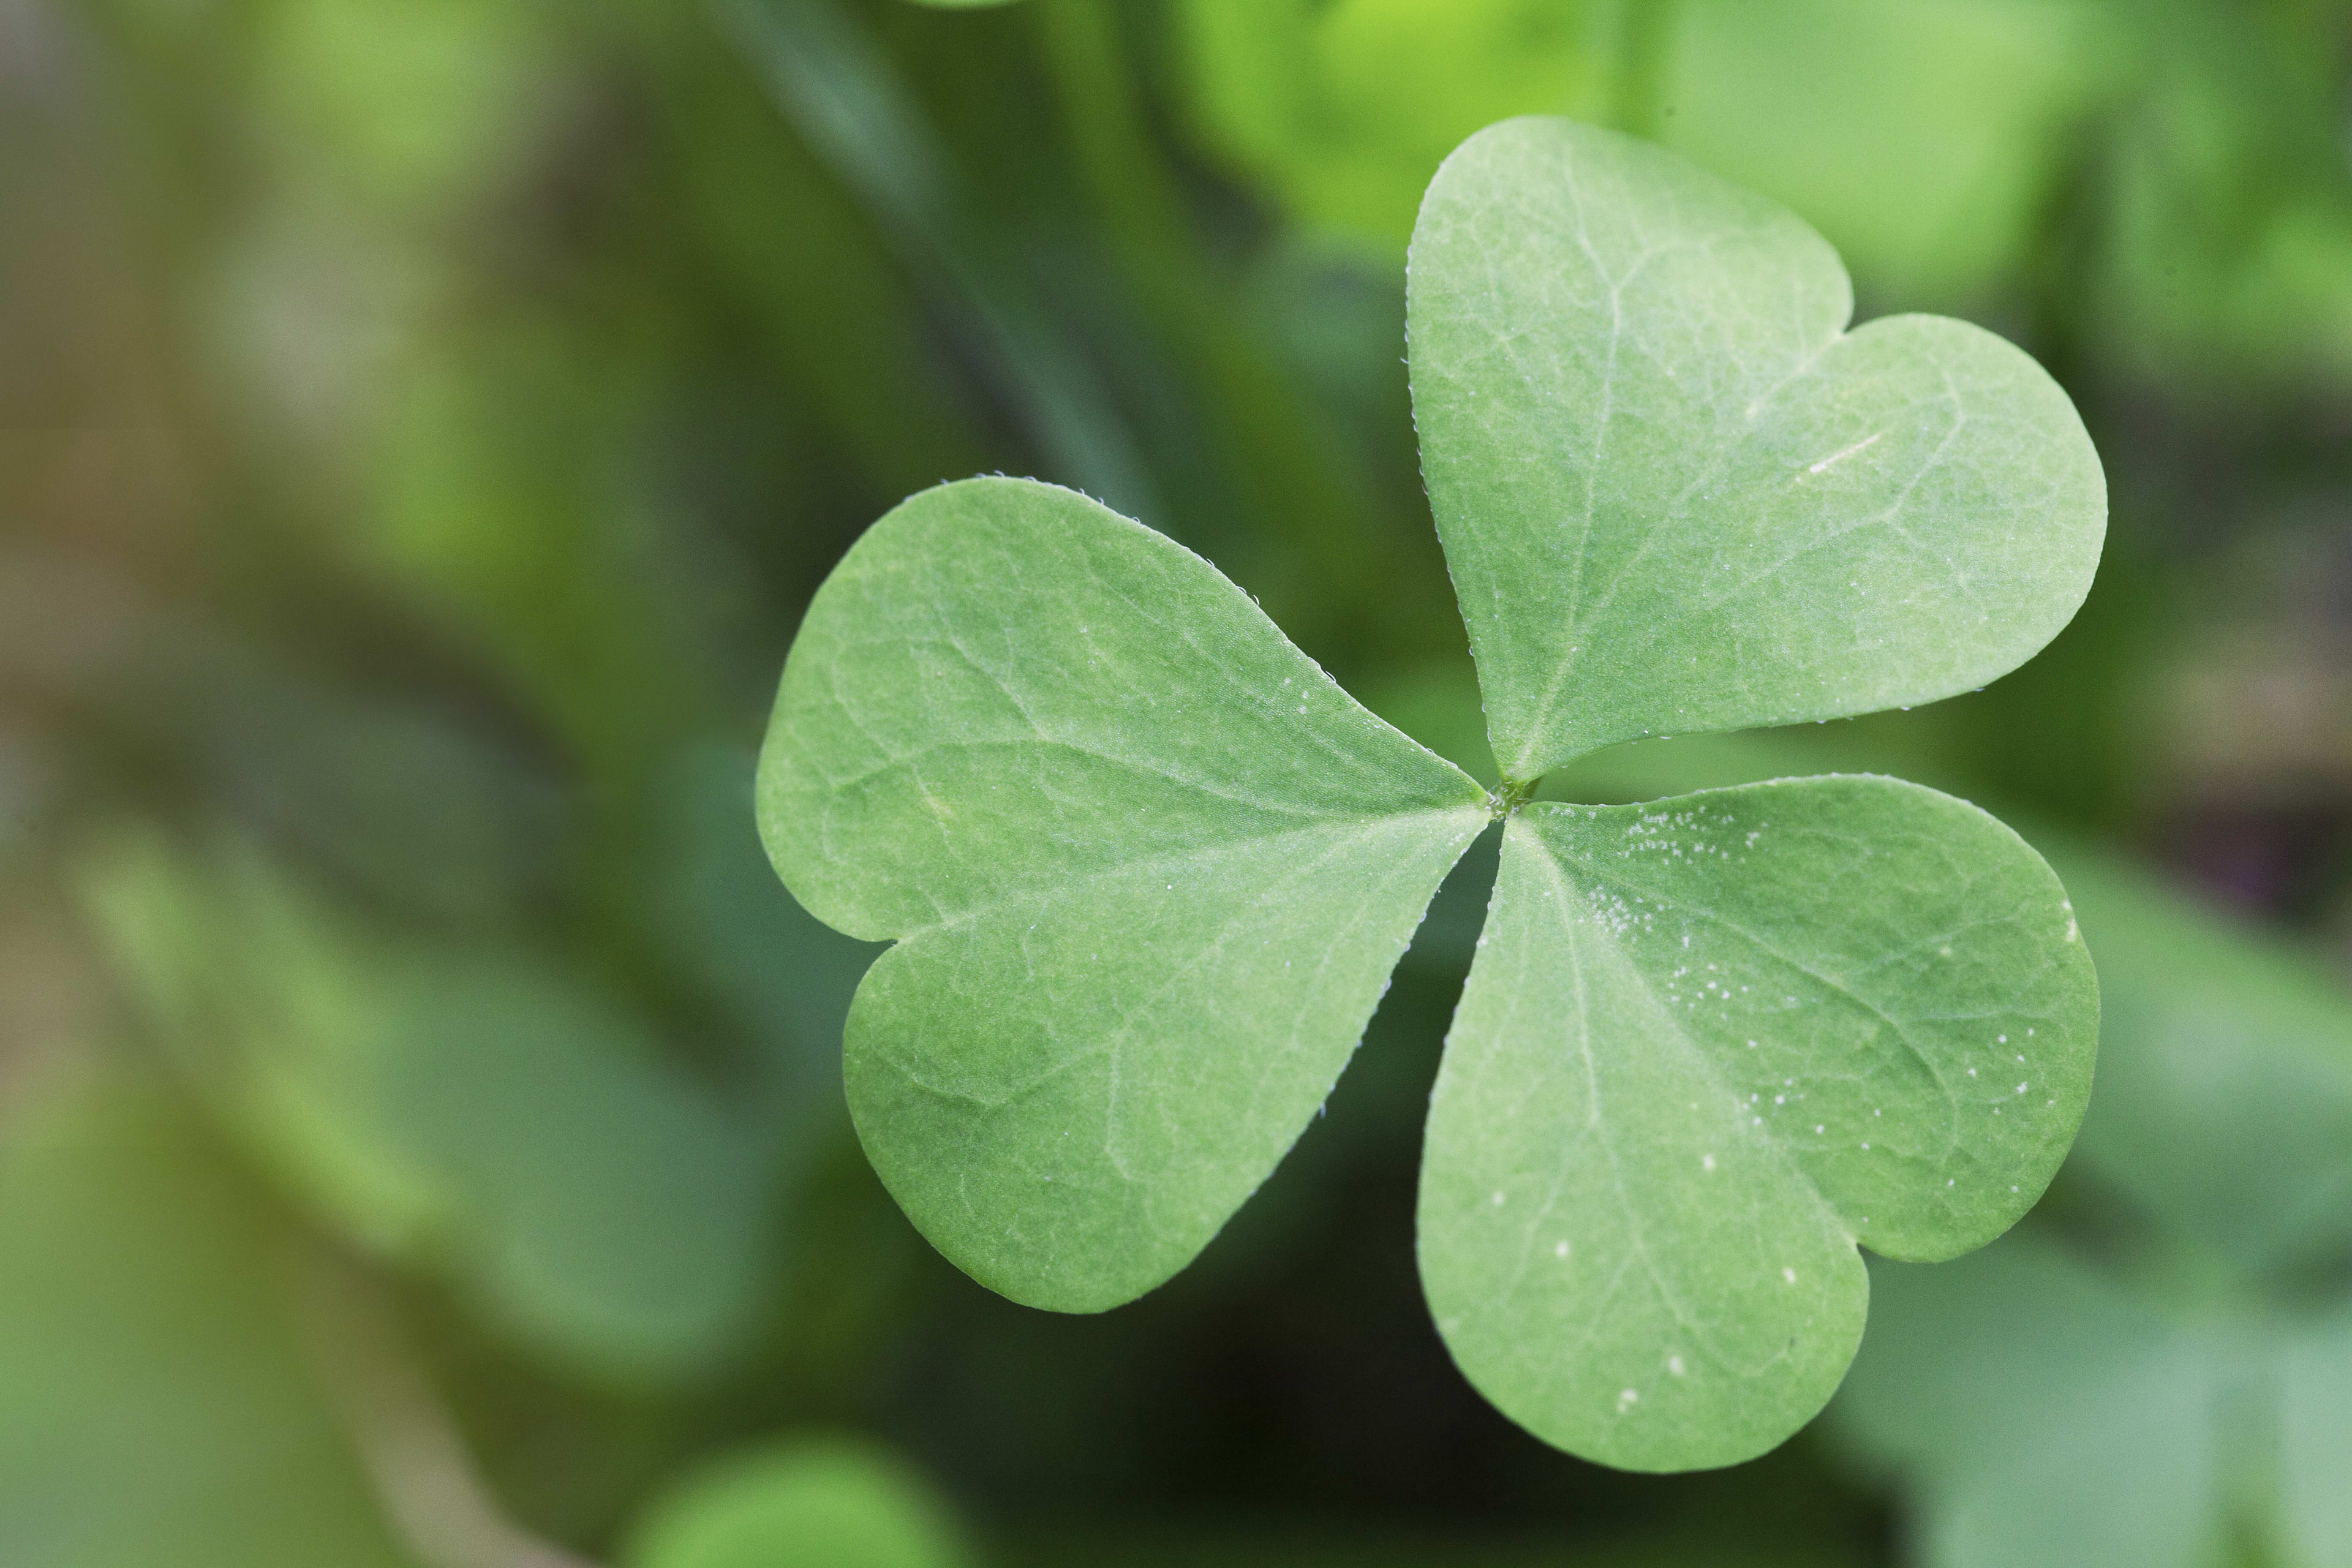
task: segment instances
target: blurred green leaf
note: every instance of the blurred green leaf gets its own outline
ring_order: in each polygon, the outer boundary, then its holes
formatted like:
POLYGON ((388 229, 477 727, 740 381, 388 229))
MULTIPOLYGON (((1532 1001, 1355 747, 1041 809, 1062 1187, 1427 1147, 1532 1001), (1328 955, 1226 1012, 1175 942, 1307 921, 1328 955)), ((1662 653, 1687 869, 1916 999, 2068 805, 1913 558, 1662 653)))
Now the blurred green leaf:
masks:
POLYGON ((443 949, 379 936, 321 906, 253 853, 228 848, 202 860, 150 837, 120 842, 83 868, 87 901, 121 975, 163 1044, 299 1197, 365 1247, 445 1274, 490 1322, 571 1371, 623 1384, 704 1373, 730 1350, 765 1288, 777 1152, 760 1115, 663 1061, 660 1042, 631 1016, 558 969, 522 952, 481 944, 443 949))
POLYGON ((16 1110, 0 1140, 0 1557, 15 1568, 408 1568, 412 1559, 391 1539, 303 1353, 305 1331, 290 1313, 285 1270, 293 1237, 209 1146, 181 1108, 152 1086, 127 1081, 81 1082, 16 1110))
POLYGON ((1918 1534, 1927 1568, 2020 1568, 2059 1561, 2091 1568, 2202 1568, 2231 1540, 2270 1541, 2285 1562, 2337 1562, 2344 1543, 2342 1406, 2325 1404, 2352 1382, 2352 1318, 2284 1319, 2242 1306, 2192 1308, 2108 1279, 2049 1244, 2021 1236, 1934 1273, 1891 1264, 1873 1268, 1874 1329, 1831 1415, 1843 1439, 1904 1475, 1924 1517, 1918 1534))
POLYGON ((562 67, 554 32, 534 8, 505 0, 407 0, 394 5, 364 0, 274 0, 254 7, 260 33, 254 41, 257 119, 271 135, 269 151, 371 216, 443 217, 455 205, 521 171, 542 118, 554 104, 562 67))
POLYGON ((1790 205, 1825 236, 1876 295, 1909 305, 1966 303, 2014 277, 2035 242, 2052 189, 2074 162, 2077 128, 2124 79, 2134 39, 2102 5, 2065 0, 1680 0, 1674 7, 1672 64, 1663 87, 1659 139, 1711 170, 1790 205))
POLYGON ((711 1466, 670 1488, 651 1503, 622 1560, 627 1568, 965 1568, 974 1561, 950 1510, 934 1488, 911 1464, 875 1444, 847 1438, 805 1437, 711 1466))
POLYGON ((1528 1540, 1462 1539, 1432 1531, 1328 1529, 1320 1531, 1199 1531, 1195 1540, 1174 1531, 1155 1531, 1154 1535, 1176 1538, 1144 1541, 1104 1531, 1070 1537, 1023 1539, 1006 1560, 1025 1568, 1849 1568, 1862 1560, 1840 1549, 1753 1549, 1690 1543, 1670 1531, 1662 1539, 1638 1538, 1596 1548, 1554 1544, 1533 1531, 1528 1540))
POLYGON ((1889 1264, 1872 1268, 1873 1328, 1832 1411, 1833 1429, 1906 1478, 1924 1518, 1918 1531, 1926 1568, 2007 1568, 2062 1562, 2085 1568, 2200 1568, 2224 1534, 2215 1414, 2228 1352, 2195 1324, 2102 1280, 2063 1255, 2020 1237, 1935 1271, 1889 1264))
POLYGON ((1196 117, 1211 143, 1276 192, 1292 213, 1309 224, 1404 244, 1429 179, 1446 154, 1477 129, 1514 114, 1548 112, 1601 118, 1611 103, 1610 55, 1623 5, 1604 0, 1188 0, 1181 13, 1196 117))
POLYGON ((2352 1310, 2313 1331, 2294 1337, 2282 1348, 2277 1384, 2280 1405, 2280 1489, 2285 1518, 2283 1534, 2302 1545, 2312 1563, 2329 1563, 2352 1561, 2352 1491, 2343 1482, 2352 1472, 2352 1310))
POLYGON ((2220 916, 2116 858, 2042 836, 2068 887, 2102 977, 2104 1041, 2098 1083, 2076 1158, 2163 1220, 2252 1272, 2338 1263, 2352 1254, 2352 990, 2296 948, 2220 916))
POLYGON ((1912 303, 1961 303, 2015 276, 2035 239, 2044 201, 2072 163, 2074 129, 2116 92, 2129 39, 2101 6, 2078 0, 1192 0, 1182 14, 1195 114, 1207 142, 1279 195, 1288 212, 1307 224, 1402 242, 1438 163, 1475 129, 1515 115, 1555 112, 1652 135, 1707 168, 1788 205, 1822 230, 1876 292, 1912 303))
POLYGON ((2100 186, 2092 195, 2098 240, 2079 325, 2126 372, 2162 378, 2171 395, 2198 403, 2237 390, 2250 378, 2342 386, 2352 374, 2352 169, 2343 151, 2341 75, 2327 63, 2341 57, 2341 23, 2326 5, 2274 8, 2252 24, 2211 6, 2172 3, 2135 8, 2149 61, 2126 111, 2118 116, 2100 186))

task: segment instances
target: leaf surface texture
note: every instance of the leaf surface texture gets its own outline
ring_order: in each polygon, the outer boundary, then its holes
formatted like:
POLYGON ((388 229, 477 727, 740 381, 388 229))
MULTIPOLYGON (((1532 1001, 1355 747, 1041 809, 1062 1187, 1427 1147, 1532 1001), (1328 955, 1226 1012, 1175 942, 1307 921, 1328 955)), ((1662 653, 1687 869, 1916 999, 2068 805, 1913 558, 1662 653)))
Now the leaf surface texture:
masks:
POLYGON ((2056 878, 2010 830, 1963 802, 1891 779, 1831 777, 1785 781, 1616 808, 1534 805, 1507 825, 1495 897, 1433 1099, 1420 1199, 1421 1268, 1439 1329, 1468 1376, 1513 1417, 1558 1445, 1631 1468, 1681 1468, 1729 1463, 1771 1447, 1827 1401, 1859 1342, 1868 1289, 1856 1244, 1903 1258, 1946 1258, 1997 1237, 2033 1203, 2063 1156, 2083 1115, 2096 1035, 2095 983, 2056 878))
POLYGON ((1835 252, 1792 215, 1649 144, 1565 121, 1525 118, 1482 131, 1446 160, 1425 197, 1410 256, 1409 310, 1413 398, 1429 491, 1477 660, 1496 753, 1507 777, 1529 781, 1580 754, 1627 739, 1789 723, 1929 701, 1983 685, 2032 656, 2069 620, 2086 593, 2105 531, 2105 488, 2095 452, 2065 395, 2028 356, 1983 330, 1941 317, 1888 317, 1847 332, 1853 295, 1835 252))
POLYGON ((820 592, 789 660, 761 781, 761 826, 789 885, 814 912, 858 936, 898 938, 861 986, 845 1030, 845 1072, 852 1111, 876 1169, 933 1244, 986 1284, 1031 1305, 1093 1311, 1132 1299, 1187 1264, 1272 1169, 1329 1093, 1437 884, 1491 815, 1485 790, 1360 707, 1205 561, 1081 496, 1028 481, 980 479, 919 495, 872 529, 820 592))

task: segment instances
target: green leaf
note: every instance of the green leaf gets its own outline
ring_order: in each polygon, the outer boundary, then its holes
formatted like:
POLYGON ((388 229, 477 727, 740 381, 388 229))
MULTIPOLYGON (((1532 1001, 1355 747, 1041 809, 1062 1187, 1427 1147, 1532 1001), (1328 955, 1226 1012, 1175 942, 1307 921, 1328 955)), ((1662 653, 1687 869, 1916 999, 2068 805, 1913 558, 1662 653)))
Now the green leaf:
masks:
MULTIPOLYGON (((1191 61, 1186 85, 1204 139, 1300 223, 1402 245, 1422 193, 1446 153, 1477 128, 1516 114, 1553 112, 1654 136, 1705 168, 1785 203, 1824 232, 1880 299, 1974 301, 2017 273, 2072 154, 2074 124, 2116 96, 2137 42, 2116 8, 2074 0, 1952 0, 1925 5, 1855 0, 1191 0, 1180 11, 1191 61)), ((2179 247, 2145 249, 2169 261, 2179 247)))
POLYGON ((2345 1398, 2352 1390, 2352 1316, 2289 1314, 2242 1296, 2190 1305, 2146 1282, 2112 1276, 2045 1239, 2018 1236, 1948 1269, 1874 1267, 1874 1329, 1831 1415, 1831 1428, 1847 1447, 1901 1478, 1919 1516, 1915 1531, 1927 1568, 2028 1568, 2056 1561, 2088 1568, 2205 1568, 2231 1536, 2269 1545, 2260 1562, 2337 1563, 2352 1542, 2352 1511, 2345 1508, 2345 1398))
POLYGON ((2132 47, 2121 9, 2064 0, 2022 5, 1996 0, 1921 5, 1867 0, 1681 0, 1671 69, 1662 92, 1675 111, 1656 126, 1662 141, 1709 170, 1785 203, 1822 230, 1878 298, 1971 300, 2016 272, 2045 219, 2052 189, 2074 156, 2073 126, 2119 83, 2132 47))
POLYGON ((1890 779, 1835 777, 1772 783, 1620 808, 1533 805, 1507 824, 1494 900, 1433 1097, 1419 1207, 1423 1277, 1440 1331, 1470 1380, 1515 1419, 1554 1444, 1627 1468, 1685 1468, 1731 1463, 1770 1448, 1822 1407, 1854 1353, 1868 1297, 1858 1242, 1896 1258, 1947 1258, 1996 1237, 2030 1206, 2063 1159, 2088 1098, 2096 1029, 2095 984, 2062 890, 2045 865, 2007 829, 1965 803, 1890 779))
POLYGON ((2104 482, 2095 455, 2067 398, 2026 355, 1981 330, 1943 318, 1894 317, 1845 332, 1853 301, 1845 273, 1829 247, 1789 213, 1643 142, 1564 121, 1515 120, 1479 132, 1445 162, 1424 200, 1411 254, 1409 314, 1414 403, 1433 509, 1477 659, 1496 753, 1506 778, 1528 782, 1571 758, 1624 739, 1793 722, 1927 701, 1982 685, 2030 658, 2070 618, 2087 589, 2105 531, 2104 482))
POLYGON ((1878 1298, 1874 1331, 1833 1412, 1837 1430, 1902 1474, 1922 1516, 1916 1531, 1928 1568, 2024 1568, 2057 1561, 2087 1568, 2202 1568, 2221 1536, 2221 1447, 2215 1419, 2225 1405, 2235 1347, 2181 1316, 2099 1277, 2057 1248, 2020 1238, 1943 1270, 1880 1266, 1871 1272, 1878 1298))
POLYGON ((1485 790, 1359 707, 1207 562, 1080 496, 1034 482, 992 478, 919 494, 870 529, 817 594, 788 659, 759 780, 760 826, 782 877, 810 911, 854 936, 898 939, 861 984, 847 1023, 845 1071, 853 1115, 876 1171, 941 1252, 991 1288, 1032 1305, 1091 1311, 1133 1299, 1190 1262, 1287 1150, 1330 1090, 1439 880, 1491 816, 1485 790))
POLYGON ((2137 868, 2063 841, 2044 841, 2080 905, 2084 933, 2101 967, 2106 1007, 2100 1091, 2084 1123, 2076 1159, 2177 1231, 2252 1271, 2330 1262, 2352 1244, 2352 995, 2311 955, 2204 908, 2137 868))
POLYGON ((53 1087, 13 1110, 0 1157, 0 1536, 10 1568, 403 1568, 413 1560, 393 1539, 308 1361, 286 1283, 291 1233, 156 1086, 117 1079, 53 1087))
POLYGON ((1478 128, 1512 114, 1555 111, 1598 116, 1608 107, 1612 7, 1576 0, 1189 0, 1180 13, 1196 117, 1214 148, 1272 191, 1305 223, 1400 246, 1409 237, 1420 195, 1445 154, 1478 128))
POLYGON ((662 1059, 662 1047, 633 1017, 568 974, 520 951, 399 942, 335 915, 253 851, 226 847, 206 858, 142 837, 111 845, 81 868, 87 901, 114 964, 161 1043, 200 1090, 299 1198, 362 1247, 446 1277, 479 1315, 563 1371, 629 1388, 702 1374, 734 1348, 763 1291, 775 1152, 761 1122, 662 1059))
POLYGON ((2281 1408, 2281 1489, 2288 1534, 2301 1543, 2312 1563, 2352 1562, 2352 1492, 2343 1482, 2352 1472, 2352 1425, 2345 1416, 2352 1407, 2352 1313, 2339 1312, 2336 1319, 2293 1340, 2282 1353, 2277 1387, 2281 1408))
POLYGON ((805 1438, 709 1467, 656 1500, 624 1559, 628 1568, 961 1568, 972 1559, 946 1506, 928 1480, 903 1459, 872 1444, 844 1438, 805 1438))
POLYGON ((1806 1535, 1788 1544, 1756 1545, 1719 1511, 1693 1507, 1683 1511, 1684 1523, 1629 1533, 1612 1531, 1606 1545, 1563 1545, 1558 1527, 1498 1531, 1490 1526, 1451 1530, 1369 1523, 1175 1529, 1159 1526, 1145 1533, 1105 1524, 1017 1536, 1003 1560, 1028 1568, 1860 1568, 1867 1559, 1806 1535), (1693 1518, 1711 1512, 1719 1517, 1694 1527, 1693 1518))
POLYGON ((392 10, 339 0, 294 0, 257 17, 248 108, 256 131, 316 186, 377 224, 389 216, 429 224, 466 201, 523 174, 529 143, 547 93, 566 66, 557 37, 529 7, 493 0, 486 4, 429 3, 392 10))

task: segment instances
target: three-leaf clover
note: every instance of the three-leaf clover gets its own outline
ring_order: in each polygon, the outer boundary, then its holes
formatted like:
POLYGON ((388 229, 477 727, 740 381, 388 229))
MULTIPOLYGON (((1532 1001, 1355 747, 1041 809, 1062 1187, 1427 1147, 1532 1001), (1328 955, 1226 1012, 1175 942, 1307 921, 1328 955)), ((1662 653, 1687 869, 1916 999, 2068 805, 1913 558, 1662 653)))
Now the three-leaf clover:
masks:
POLYGON ((760 826, 781 875, 814 914, 856 937, 896 940, 859 988, 844 1042, 851 1110, 877 1172, 935 1246, 985 1285, 1037 1307, 1097 1311, 1139 1296, 1185 1266, 1277 1163, 1329 1093, 1440 879, 1490 820, 1505 822, 1497 886, 1432 1100, 1419 1208, 1421 1270, 1440 1331, 1473 1384, 1537 1436, 1605 1463, 1658 1470, 1728 1463, 1768 1449, 1819 1410, 1856 1349, 1868 1286, 1857 1245, 1909 1260, 1949 1258, 2000 1235, 2042 1190, 2084 1113, 2096 1033, 2095 982, 2058 880, 2012 833, 1968 804, 1884 777, 1790 779, 1627 808, 1529 803, 1547 771, 1620 740, 1848 715, 1966 691, 2022 663, 2072 616, 2097 561, 2105 510, 2097 458, 2064 395, 2021 352, 1961 322, 1903 316, 1846 332, 1852 298, 1834 252, 1792 216, 1642 142, 1563 121, 1522 119, 1471 137, 1432 182, 1410 255, 1411 367, 1425 475, 1478 668, 1503 787, 1490 793, 1360 707, 1204 560, 1078 495, 1026 480, 976 479, 914 496, 867 531, 818 593, 788 659, 761 771, 760 826))

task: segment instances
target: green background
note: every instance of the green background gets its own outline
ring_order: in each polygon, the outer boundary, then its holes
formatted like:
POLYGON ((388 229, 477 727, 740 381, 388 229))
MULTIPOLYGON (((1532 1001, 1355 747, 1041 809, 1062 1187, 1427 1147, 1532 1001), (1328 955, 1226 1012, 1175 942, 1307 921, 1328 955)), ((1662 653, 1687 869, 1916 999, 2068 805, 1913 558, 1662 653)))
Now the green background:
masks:
POLYGON ((2352 10, 2335 0, 1087 0, 952 8, 887 0, 7 0, 0 25, 0 1558, 14 1565, 1054 1563, 2324 1564, 2352 1559, 2352 10), (1079 488, 1203 553, 1369 707, 1491 778, 1464 634, 1417 474, 1403 364, 1403 246, 1422 185, 1463 135, 1525 111, 1565 112, 1652 138, 1795 209, 1844 254, 1864 318, 1914 309, 1961 315, 2032 352, 2072 395, 2105 462, 2113 521, 2088 605, 2043 657, 1982 691, 1901 713, 1744 737, 1635 743, 1583 761, 1546 794, 1594 803, 1828 769, 1884 769, 1976 800, 2018 827, 2066 878, 2105 987, 2100 1072, 2078 1151, 2016 1237, 1941 1269, 1884 1268, 1848 1392, 1787 1447, 1723 1472, 1634 1479, 1559 1456, 1484 1405, 1444 1356, 1412 1269, 1413 1177, 1436 1053, 1494 874, 1491 839, 1442 890, 1329 1109, 1194 1268, 1135 1305, 1091 1319, 1033 1312, 984 1292, 914 1235, 855 1146, 840 1095, 840 1021, 872 947, 829 932, 782 893, 752 833, 751 759, 801 611, 842 551, 909 491, 1000 469, 1079 488))

